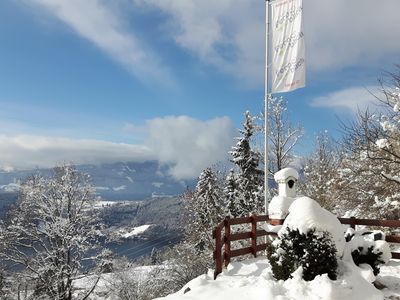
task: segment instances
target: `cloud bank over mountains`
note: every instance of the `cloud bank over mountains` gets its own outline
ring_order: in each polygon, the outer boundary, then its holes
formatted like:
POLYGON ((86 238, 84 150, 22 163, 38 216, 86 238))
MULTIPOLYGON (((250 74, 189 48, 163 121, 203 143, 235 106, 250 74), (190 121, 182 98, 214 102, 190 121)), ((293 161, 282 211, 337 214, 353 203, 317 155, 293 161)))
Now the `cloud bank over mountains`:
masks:
POLYGON ((172 164, 171 174, 175 177, 183 179, 197 177, 201 171, 206 167, 219 162, 223 162, 227 159, 229 151, 234 142, 234 136, 237 134, 229 118, 225 117, 212 119, 207 121, 201 121, 186 116, 172 117, 158 118, 148 121, 146 126, 148 129, 148 137, 144 144, 153 150, 157 158, 161 163, 172 164))
POLYGON ((0 135, 0 169, 8 171, 15 169, 49 168, 63 162, 79 164, 97 164, 123 161, 130 162, 141 162, 149 160, 157 160, 163 164, 171 165, 171 175, 178 179, 195 179, 204 168, 227 158, 227 153, 231 146, 236 132, 230 119, 226 117, 203 121, 184 116, 171 116, 169 117, 152 119, 147 121, 143 129, 146 135, 145 141, 141 144, 116 143, 107 141, 88 139, 74 139, 62 137, 27 135, 0 135))

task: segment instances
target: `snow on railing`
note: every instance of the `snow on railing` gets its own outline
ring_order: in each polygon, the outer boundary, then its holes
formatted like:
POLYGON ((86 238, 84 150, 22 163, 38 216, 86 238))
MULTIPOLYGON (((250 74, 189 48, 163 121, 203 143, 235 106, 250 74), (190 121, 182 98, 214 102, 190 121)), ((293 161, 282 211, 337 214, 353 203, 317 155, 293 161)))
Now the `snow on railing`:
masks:
MULTIPOLYGON (((262 222, 266 222, 271 225, 282 225, 285 220, 275 219, 269 219, 268 215, 254 215, 249 217, 231 218, 227 217, 213 230, 213 237, 215 240, 215 249, 213 255, 215 263, 214 280, 221 273, 224 265, 226 266, 230 263, 231 258, 251 254, 255 257, 257 256, 257 252, 265 250, 267 245, 267 243, 257 244, 257 238, 264 236, 277 236, 277 232, 271 231, 267 231, 263 229, 257 229, 257 223, 262 222), (239 232, 231 233, 231 225, 251 224, 251 231, 239 232), (238 249, 231 249, 231 242, 250 239, 251 239, 250 246, 238 249), (224 247, 224 251, 222 253, 222 247, 224 247)), ((359 219, 353 217, 349 218, 339 218, 339 221, 343 224, 349 224, 354 230, 356 225, 362 225, 378 227, 400 228, 400 220, 388 220, 366 219, 359 219)), ((400 235, 386 235, 386 241, 392 243, 400 243, 400 235)), ((392 252, 392 258, 396 259, 400 259, 400 253, 392 252)))

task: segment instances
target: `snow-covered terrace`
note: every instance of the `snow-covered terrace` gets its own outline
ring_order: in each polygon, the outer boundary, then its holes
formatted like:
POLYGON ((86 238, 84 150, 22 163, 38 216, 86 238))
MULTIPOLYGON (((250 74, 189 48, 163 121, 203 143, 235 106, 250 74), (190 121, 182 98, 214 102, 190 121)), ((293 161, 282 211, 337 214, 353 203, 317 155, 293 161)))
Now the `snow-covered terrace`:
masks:
POLYGON ((295 274, 293 278, 285 281, 277 281, 273 278, 271 269, 265 256, 240 262, 233 262, 214 281, 212 269, 208 274, 199 276, 188 283, 177 293, 158 299, 173 300, 221 300, 225 299, 234 300, 258 300, 262 299, 271 300, 298 300, 302 299, 313 300, 353 300, 360 299, 367 300, 400 299, 400 260, 391 260, 388 264, 381 267, 381 272, 376 279, 386 287, 380 291, 363 279, 354 266, 344 263, 339 264, 339 275, 337 280, 332 281, 325 275, 318 276, 312 281, 304 281, 299 273, 295 274))

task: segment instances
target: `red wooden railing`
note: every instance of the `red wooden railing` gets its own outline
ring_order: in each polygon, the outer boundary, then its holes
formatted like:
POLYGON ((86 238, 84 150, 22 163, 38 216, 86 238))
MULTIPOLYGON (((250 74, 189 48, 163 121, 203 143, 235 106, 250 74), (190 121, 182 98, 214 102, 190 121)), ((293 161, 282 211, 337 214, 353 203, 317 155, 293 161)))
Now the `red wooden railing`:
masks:
MULTIPOLYGON (((257 223, 262 222, 267 222, 271 225, 282 225, 284 220, 269 219, 267 215, 254 215, 249 217, 231 218, 227 217, 213 230, 213 237, 215 240, 215 249, 213 254, 215 262, 214 280, 222 271, 223 265, 227 266, 230 262, 232 258, 248 254, 252 254, 255 258, 257 256, 257 252, 265 250, 267 245, 266 243, 257 244, 257 238, 264 236, 276 236, 277 232, 268 232, 262 229, 257 229, 257 223), (231 225, 251 224, 251 231, 231 233, 231 225), (241 240, 246 240, 251 239, 249 247, 237 249, 231 249, 231 242, 241 240), (224 251, 222 253, 222 247, 224 247, 224 251)), ((353 218, 339 218, 341 223, 350 225, 353 229, 357 225, 362 225, 382 227, 400 228, 400 220, 386 220, 364 219, 353 218)), ((386 241, 393 243, 400 243, 400 235, 386 235, 386 241)), ((400 253, 392 252, 392 258, 400 259, 400 253)))

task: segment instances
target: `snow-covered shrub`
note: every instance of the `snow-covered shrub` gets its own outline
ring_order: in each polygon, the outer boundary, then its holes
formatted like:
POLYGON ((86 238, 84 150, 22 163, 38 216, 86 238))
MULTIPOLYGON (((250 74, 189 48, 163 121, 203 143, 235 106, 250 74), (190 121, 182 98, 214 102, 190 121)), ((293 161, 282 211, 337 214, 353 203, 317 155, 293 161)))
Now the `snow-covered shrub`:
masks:
POLYGON ((287 228, 283 234, 280 234, 279 238, 269 245, 268 249, 268 256, 274 277, 279 280, 286 280, 290 278, 292 273, 300 267, 303 269, 303 279, 309 281, 313 280, 315 276, 327 273, 330 279, 336 280, 336 270, 338 265, 336 255, 336 247, 329 232, 317 232, 314 228, 305 233, 300 233, 300 231, 287 228))
POLYGON ((182 288, 186 283, 202 274, 206 273, 212 262, 207 254, 202 252, 198 252, 192 245, 185 243, 181 243, 160 253, 160 258, 163 262, 156 265, 136 267, 129 264, 122 265, 125 259, 117 259, 114 265, 114 271, 106 287, 107 299, 124 300, 149 300, 167 295, 176 292, 182 288))
POLYGON ((362 248, 360 248, 355 250, 351 252, 353 260, 358 267, 361 264, 367 264, 371 266, 373 270, 374 275, 376 276, 379 272, 379 264, 383 264, 385 262, 380 259, 382 252, 378 252, 374 251, 374 247, 372 246, 366 249, 362 248))
POLYGON ((338 258, 342 258, 345 244, 345 240, 343 227, 336 215, 323 208, 314 200, 308 197, 302 197, 296 199, 289 208, 289 214, 286 219, 281 230, 284 232, 285 228, 289 228, 293 230, 298 229, 301 233, 306 234, 309 230, 314 229, 318 232, 329 232, 336 248, 338 258))
POLYGON ((289 214, 286 218, 282 227, 278 233, 278 237, 269 248, 269 258, 274 276, 278 279, 286 279, 290 278, 292 273, 301 267, 303 271, 302 274, 303 278, 308 281, 314 279, 316 275, 327 273, 329 278, 336 279, 336 271, 338 264, 337 259, 340 259, 343 255, 345 240, 341 224, 335 215, 320 206, 317 202, 310 198, 306 197, 302 197, 296 199, 289 208, 289 214))
POLYGON ((122 300, 144 300, 145 298, 140 294, 143 282, 141 279, 133 275, 126 271, 122 272, 118 272, 114 273, 112 279, 108 285, 108 289, 109 293, 113 295, 115 299, 122 300))
POLYGON ((356 231, 351 237, 349 241, 346 246, 349 248, 353 260, 356 265, 359 266, 363 264, 367 264, 371 266, 372 269, 375 276, 379 274, 380 269, 380 265, 385 264, 389 261, 391 257, 391 253, 389 245, 386 241, 382 240, 374 240, 374 234, 363 234, 356 231))
POLYGON ((128 267, 122 269, 116 270, 108 287, 109 293, 114 297, 111 299, 126 300, 150 300, 155 298, 162 297, 180 290, 186 283, 200 275, 205 274, 210 267, 212 262, 207 254, 202 252, 198 252, 192 245, 185 243, 181 243, 165 251, 160 254, 160 258, 164 263, 151 266, 141 266, 145 272, 135 272, 136 268, 128 267))

